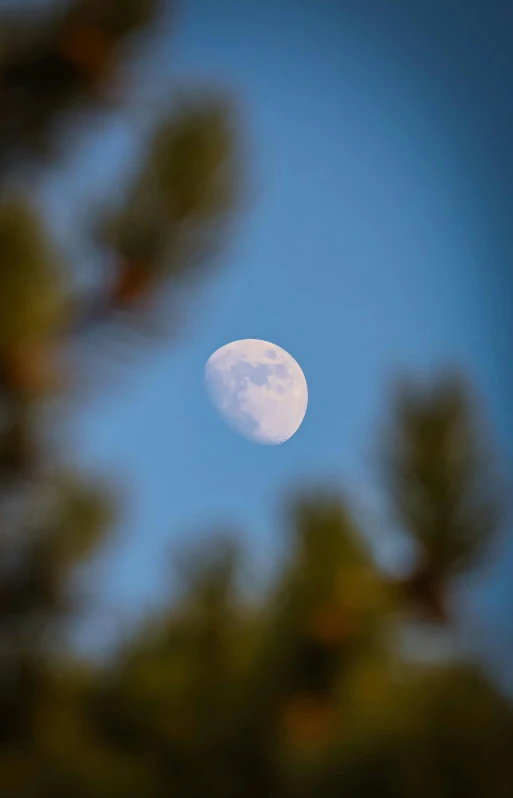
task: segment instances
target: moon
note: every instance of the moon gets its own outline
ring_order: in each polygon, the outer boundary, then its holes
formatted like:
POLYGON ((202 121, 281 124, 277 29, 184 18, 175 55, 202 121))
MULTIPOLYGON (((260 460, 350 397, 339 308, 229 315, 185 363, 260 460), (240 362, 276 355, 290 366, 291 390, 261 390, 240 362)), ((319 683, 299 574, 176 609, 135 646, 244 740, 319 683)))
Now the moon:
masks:
POLYGON ((258 339, 243 339, 224 345, 211 355, 205 366, 205 386, 214 406, 229 425, 249 440, 266 445, 282 444, 293 436, 303 422, 308 402, 308 391, 306 379, 300 366, 290 354, 277 345, 258 339))

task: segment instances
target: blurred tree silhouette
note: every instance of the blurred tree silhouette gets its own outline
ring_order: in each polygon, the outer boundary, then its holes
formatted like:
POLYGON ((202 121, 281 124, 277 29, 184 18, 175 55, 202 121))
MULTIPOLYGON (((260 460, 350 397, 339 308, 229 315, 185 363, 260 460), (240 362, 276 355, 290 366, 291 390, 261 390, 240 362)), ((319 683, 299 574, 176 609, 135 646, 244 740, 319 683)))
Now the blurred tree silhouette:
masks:
POLYGON ((394 511, 399 524, 410 534, 419 547, 417 566, 412 574, 400 586, 406 601, 420 614, 433 621, 442 623, 449 621, 447 590, 450 579, 467 569, 478 564, 499 528, 503 511, 503 501, 494 465, 471 399, 471 392, 464 380, 453 375, 443 375, 426 390, 409 381, 398 386, 394 423, 384 453, 384 471, 394 511))
POLYGON ((94 216, 89 232, 109 267, 91 295, 82 296, 68 255, 59 248, 32 198, 26 170, 42 172, 58 155, 62 120, 82 108, 96 109, 109 101, 124 57, 166 3, 153 0, 75 0, 52 11, 0 15, 0 796, 8 798, 159 798, 213 795, 222 798, 334 798, 342 795, 403 798, 507 798, 513 785, 513 717, 510 705, 471 658, 433 663, 408 659, 397 642, 405 614, 454 629, 448 592, 454 578, 483 563, 500 526, 502 502, 488 449, 465 381, 443 376, 425 388, 408 380, 399 387, 383 449, 383 475, 397 523, 417 545, 418 558, 410 575, 394 582, 380 570, 346 499, 336 494, 299 494, 290 507, 287 555, 273 583, 250 601, 243 586, 243 557, 235 538, 223 534, 180 560, 183 590, 159 614, 129 635, 107 663, 79 661, 67 645, 66 631, 87 603, 76 575, 108 534, 117 503, 111 492, 60 464, 48 441, 47 403, 66 397, 76 364, 63 356, 73 340, 106 321, 122 330, 136 328, 165 288, 180 296, 214 261, 240 201, 239 139, 233 106, 226 96, 193 92, 174 95, 168 113, 157 120, 139 169, 117 204, 94 216))
POLYGON ((2 33, 0 57, 0 168, 8 169, 13 158, 39 156, 49 157, 54 153, 56 125, 64 114, 79 107, 88 107, 108 99, 109 82, 120 59, 121 49, 126 39, 136 34, 156 16, 162 0, 111 0, 107 3, 96 0, 77 0, 69 3, 39 10, 32 8, 9 13, 2 11, 2 33))

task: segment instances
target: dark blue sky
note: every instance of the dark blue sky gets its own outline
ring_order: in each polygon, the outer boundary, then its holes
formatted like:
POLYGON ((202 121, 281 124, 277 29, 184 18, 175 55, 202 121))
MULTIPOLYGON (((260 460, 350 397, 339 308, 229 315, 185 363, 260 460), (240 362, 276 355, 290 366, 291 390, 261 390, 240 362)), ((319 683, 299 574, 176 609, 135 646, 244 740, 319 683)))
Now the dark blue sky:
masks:
MULTIPOLYGON (((476 381, 505 461, 513 462, 513 427, 510 406, 512 333, 513 211, 513 22, 507 3, 442 0, 409 1, 272 0, 190 0, 183 2, 174 34, 152 53, 152 78, 141 86, 149 104, 173 81, 205 78, 233 89, 240 97, 253 193, 222 269, 191 303, 182 339, 137 358, 119 381, 92 398, 77 420, 75 437, 83 462, 100 467, 124 485, 128 500, 120 540, 112 547, 102 569, 102 585, 111 601, 136 612, 155 601, 168 581, 167 547, 224 521, 240 528, 258 565, 273 561, 279 548, 280 494, 297 481, 338 480, 352 491, 373 518, 378 502, 372 471, 373 444, 391 378, 398 369, 410 368, 422 373, 441 363, 462 365, 476 381), (202 388, 203 368, 210 353, 227 342, 246 337, 264 338, 288 350, 301 365, 309 385, 309 407, 301 430, 282 447, 260 447, 239 437, 216 416, 202 388)), ((46 197, 65 233, 82 202, 113 177, 130 145, 136 117, 124 124, 106 123, 86 161, 79 160, 71 179, 54 181, 46 197), (107 171, 107 154, 114 156, 114 167, 107 171)), ((497 584, 478 599, 488 616, 507 592, 505 564, 494 572, 497 584)), ((112 628, 105 618, 95 634, 108 638, 112 628)))

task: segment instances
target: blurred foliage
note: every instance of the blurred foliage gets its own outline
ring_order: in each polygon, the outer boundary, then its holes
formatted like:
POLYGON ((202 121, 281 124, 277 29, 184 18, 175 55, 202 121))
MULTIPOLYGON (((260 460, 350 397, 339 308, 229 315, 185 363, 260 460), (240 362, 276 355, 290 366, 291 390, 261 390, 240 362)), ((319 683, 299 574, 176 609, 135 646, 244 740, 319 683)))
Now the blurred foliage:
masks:
POLYGON ((420 612, 432 619, 442 621, 447 619, 447 596, 448 580, 478 563, 499 529, 504 512, 503 499, 494 465, 469 386, 459 376, 442 374, 428 389, 410 381, 399 385, 395 404, 395 414, 383 453, 385 475, 397 521, 412 537, 418 546, 418 562, 415 571, 402 587, 420 612))
POLYGON ((19 162, 19 157, 49 157, 54 154, 59 121, 73 109, 90 108, 99 103, 108 105, 109 83, 113 79, 122 54, 121 46, 127 37, 132 37, 154 19, 163 3, 158 0, 74 0, 74 2, 57 4, 45 13, 32 8, 28 10, 20 3, 20 11, 0 10, 0 170, 10 170, 13 159, 19 162))
POLYGON ((0 353, 5 354, 10 353, 21 344, 30 343, 39 344, 58 335, 64 319, 65 305, 64 278, 63 269, 58 269, 57 253, 35 210, 22 198, 8 198, 0 202, 0 314, 1 318, 0 333, 0 353))
POLYGON ((224 239, 224 229, 237 203, 239 189, 237 147, 237 129, 230 104, 223 99, 207 96, 176 98, 174 110, 158 127, 149 145, 148 156, 118 209, 98 220, 96 227, 98 240, 118 257, 111 298, 118 308, 132 309, 162 282, 162 278, 171 279, 176 283, 191 282, 201 268, 212 261, 224 239))
POLYGON ((233 104, 223 93, 176 93, 157 121, 138 169, 114 205, 96 215, 88 233, 107 264, 92 295, 82 296, 72 262, 59 247, 31 195, 27 174, 41 176, 57 154, 62 120, 80 108, 101 108, 126 55, 166 4, 147 0, 76 0, 42 12, 0 11, 0 797, 5 798, 162 798, 212 795, 221 798, 335 798, 342 795, 401 798, 507 798, 513 786, 513 717, 511 704, 469 654, 432 662, 408 657, 397 642, 406 616, 456 634, 458 625, 449 596, 455 578, 479 567, 492 552, 502 518, 502 498, 487 441, 466 381, 443 375, 425 387, 409 380, 399 385, 383 440, 383 479, 396 522, 417 546, 417 558, 407 575, 397 580, 381 570, 347 499, 335 493, 298 494, 290 505, 286 556, 272 582, 251 599, 244 587, 244 553, 233 536, 221 535, 176 559, 181 591, 151 620, 130 632, 111 657, 100 663, 78 658, 66 641, 69 628, 86 609, 95 578, 83 575, 109 537, 117 499, 106 487, 63 466, 52 445, 46 409, 68 395, 68 368, 84 364, 61 358, 78 336, 106 321, 127 332, 164 292, 175 298, 214 262, 242 198, 239 129, 233 104))

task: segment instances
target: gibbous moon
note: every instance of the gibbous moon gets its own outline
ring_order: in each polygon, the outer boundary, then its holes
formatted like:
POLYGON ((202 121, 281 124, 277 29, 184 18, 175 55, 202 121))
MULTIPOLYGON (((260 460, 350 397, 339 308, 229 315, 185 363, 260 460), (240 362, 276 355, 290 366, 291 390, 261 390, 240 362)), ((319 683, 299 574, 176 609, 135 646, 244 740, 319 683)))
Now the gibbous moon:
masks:
POLYGON ((308 402, 308 392, 306 380, 300 367, 294 358, 280 347, 266 341, 255 339, 244 339, 227 344, 212 354, 205 367, 205 384, 209 395, 215 407, 231 427, 250 440, 262 444, 281 444, 290 438, 299 428, 304 418, 308 402))

